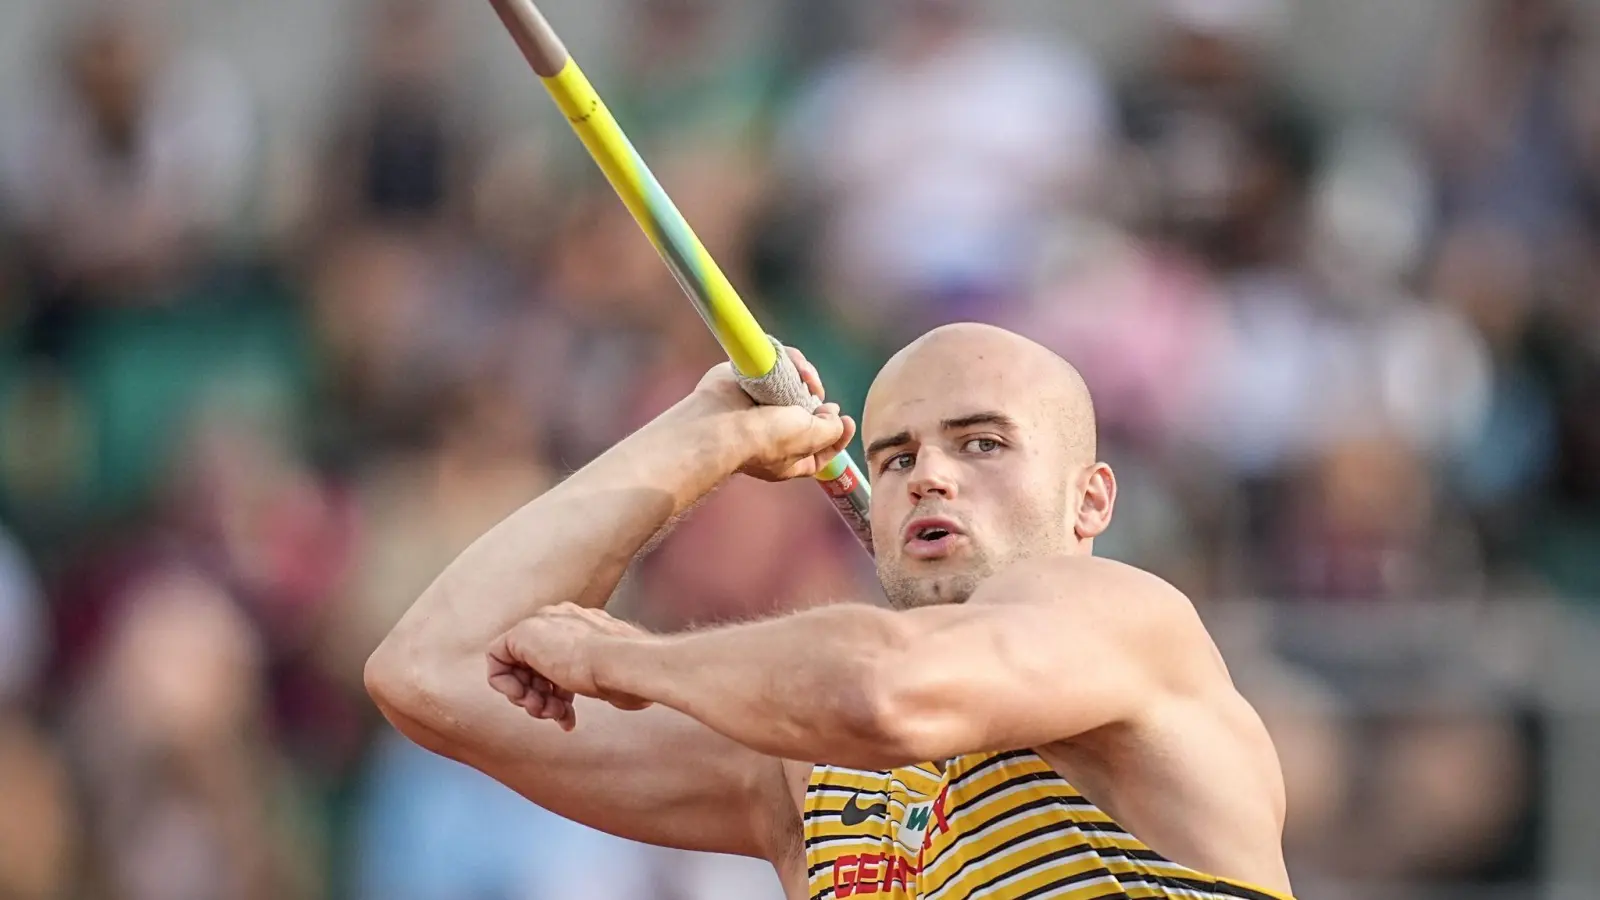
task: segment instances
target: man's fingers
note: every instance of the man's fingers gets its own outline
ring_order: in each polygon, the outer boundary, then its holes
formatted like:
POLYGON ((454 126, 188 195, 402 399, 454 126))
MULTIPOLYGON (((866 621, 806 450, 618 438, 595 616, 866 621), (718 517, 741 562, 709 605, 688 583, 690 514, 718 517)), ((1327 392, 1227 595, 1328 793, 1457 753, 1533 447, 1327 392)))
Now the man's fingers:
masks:
POLYGON ((491 686, 514 702, 517 702, 528 693, 530 686, 531 671, 525 667, 507 660, 495 652, 490 652, 488 659, 488 675, 491 686))
POLYGON ((843 416, 844 430, 840 438, 835 444, 833 448, 834 454, 844 451, 849 444, 853 439, 857 430, 857 426, 855 420, 848 416, 843 416))
MULTIPOLYGON (((842 439, 847 445, 853 423, 849 418, 841 415, 837 404, 824 404, 828 409, 820 417, 824 422, 827 432, 821 438, 826 440, 828 435, 837 435, 819 452, 826 453, 839 445, 842 439)), ((823 408, 819 407, 819 413, 823 408)))
POLYGON ((553 698, 548 691, 531 690, 524 705, 531 714, 538 718, 551 718, 553 698))
POLYGON ((808 364, 798 369, 802 380, 810 392, 820 400, 825 398, 825 389, 816 370, 808 364))
POLYGON ((787 345, 786 349, 790 357, 796 368, 803 372, 811 368, 809 361, 805 354, 797 347, 787 345))
POLYGON ((786 347, 788 352, 804 383, 812 394, 821 399, 825 399, 825 390, 822 384, 819 373, 798 348, 786 347))
MULTIPOLYGON (((559 698, 552 694, 530 695, 532 697, 538 697, 536 701, 524 704, 524 708, 535 718, 560 722, 573 720, 574 714, 573 704, 559 698)), ((563 726, 565 730, 571 731, 570 727, 563 726)))
POLYGON ((816 456, 816 462, 819 469, 832 461, 837 455, 845 450, 853 438, 856 431, 856 425, 852 418, 846 416, 842 418, 843 427, 839 437, 834 443, 816 456))
POLYGON ((490 685, 535 719, 556 721, 565 731, 571 732, 575 726, 575 693, 557 686, 527 667, 503 667, 490 675, 490 685))
POLYGON ((514 702, 520 702, 526 697, 529 691, 528 685, 518 677, 515 671, 505 671, 491 674, 489 680, 490 684, 494 689, 514 702))

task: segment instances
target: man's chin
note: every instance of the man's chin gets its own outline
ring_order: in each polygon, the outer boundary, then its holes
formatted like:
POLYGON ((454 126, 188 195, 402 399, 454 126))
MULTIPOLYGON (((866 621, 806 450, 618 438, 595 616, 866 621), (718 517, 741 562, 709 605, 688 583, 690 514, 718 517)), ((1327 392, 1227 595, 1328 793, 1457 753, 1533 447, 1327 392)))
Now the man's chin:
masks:
POLYGON ((883 586, 890 603, 896 609, 911 609, 935 605, 966 603, 983 578, 973 571, 966 572, 902 579, 885 579, 883 586))

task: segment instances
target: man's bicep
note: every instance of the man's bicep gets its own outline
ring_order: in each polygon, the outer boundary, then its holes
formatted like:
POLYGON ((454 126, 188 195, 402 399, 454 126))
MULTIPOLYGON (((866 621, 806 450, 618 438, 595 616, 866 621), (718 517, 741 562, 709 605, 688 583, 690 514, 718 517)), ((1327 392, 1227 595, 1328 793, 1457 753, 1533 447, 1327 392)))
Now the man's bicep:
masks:
POLYGON ((502 699, 484 683, 482 690, 460 689, 458 696, 447 701, 450 718, 403 728, 410 737, 432 750, 478 769, 542 807, 571 820, 623 838, 663 846, 771 859, 786 838, 793 812, 781 762, 737 744, 687 716, 660 705, 629 713, 581 696, 576 701, 576 728, 566 733, 552 721, 534 719, 502 699))

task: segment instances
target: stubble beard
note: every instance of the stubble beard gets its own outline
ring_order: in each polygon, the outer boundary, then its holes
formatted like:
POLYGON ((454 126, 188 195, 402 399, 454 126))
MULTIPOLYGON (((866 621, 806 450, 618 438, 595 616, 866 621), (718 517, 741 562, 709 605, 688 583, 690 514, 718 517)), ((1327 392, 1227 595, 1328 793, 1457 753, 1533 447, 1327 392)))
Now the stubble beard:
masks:
POLYGON ((928 606, 966 602, 979 586, 993 571, 986 561, 976 561, 975 565, 961 571, 945 574, 914 576, 901 571, 879 571, 880 581, 891 608, 899 610, 909 610, 928 606))
POLYGON ((1061 554, 1070 543, 1072 535, 1068 513, 1072 485, 1066 485, 1062 495, 1054 499, 1056 508, 1037 507, 1026 510, 1011 524, 1019 534, 1033 537, 994 556, 989 552, 993 547, 970 546, 973 554, 962 567, 953 571, 915 574, 902 567, 878 568, 879 581, 891 607, 898 610, 909 610, 935 605, 965 603, 981 583, 1007 565, 1033 556, 1061 554))

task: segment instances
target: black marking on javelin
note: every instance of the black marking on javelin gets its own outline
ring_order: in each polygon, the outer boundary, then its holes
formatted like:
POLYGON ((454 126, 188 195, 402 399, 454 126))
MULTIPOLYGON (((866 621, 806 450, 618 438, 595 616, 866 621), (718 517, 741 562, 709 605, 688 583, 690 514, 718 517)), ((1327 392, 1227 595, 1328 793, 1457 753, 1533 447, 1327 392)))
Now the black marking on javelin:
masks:
POLYGON ((595 115, 599 108, 599 100, 592 98, 589 110, 581 115, 576 117, 568 116, 569 122, 575 124, 581 124, 586 122, 595 115))

